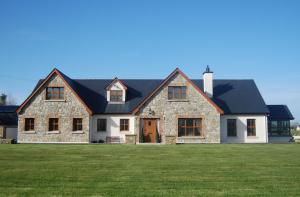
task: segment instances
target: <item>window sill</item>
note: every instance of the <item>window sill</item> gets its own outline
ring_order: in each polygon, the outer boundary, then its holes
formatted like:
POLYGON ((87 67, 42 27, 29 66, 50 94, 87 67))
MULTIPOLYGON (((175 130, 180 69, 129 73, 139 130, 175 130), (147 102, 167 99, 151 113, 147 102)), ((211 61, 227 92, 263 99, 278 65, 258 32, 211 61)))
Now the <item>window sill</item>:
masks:
POLYGON ((205 137, 203 136, 182 136, 177 138, 191 139, 205 139, 205 137))
POLYGON ((47 134, 60 134, 60 131, 47 131, 47 134))
POLYGON ((259 139, 259 137, 255 136, 247 136, 248 139, 259 139))
POLYGON ((66 102, 66 100, 64 99, 60 100, 43 100, 46 102, 66 102))
POLYGON ((104 133, 108 131, 106 131, 97 131, 97 133, 104 133))
POLYGON ((27 134, 35 134, 37 132, 35 131, 25 131, 22 133, 27 134))
POLYGON ((118 102, 109 101, 109 104, 125 104, 125 102, 124 101, 118 102))
POLYGON ((171 102, 189 102, 189 100, 185 99, 169 99, 166 101, 171 102))
POLYGON ((72 134, 84 134, 84 132, 82 131, 72 131, 72 134))
POLYGON ((237 138, 239 136, 227 136, 227 138, 237 138))

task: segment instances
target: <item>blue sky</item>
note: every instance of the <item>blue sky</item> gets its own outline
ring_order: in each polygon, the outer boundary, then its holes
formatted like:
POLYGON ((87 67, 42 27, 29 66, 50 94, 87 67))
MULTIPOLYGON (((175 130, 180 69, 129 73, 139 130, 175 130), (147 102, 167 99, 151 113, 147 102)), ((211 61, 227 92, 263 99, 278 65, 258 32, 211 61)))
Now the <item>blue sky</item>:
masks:
POLYGON ((60 0, 26 1, 0 0, 0 91, 12 96, 20 103, 29 95, 38 80, 46 76, 55 66, 72 78, 112 78, 116 76, 120 78, 164 78, 173 70, 178 67, 191 78, 201 78, 206 65, 209 64, 215 73, 215 78, 232 79, 255 79, 258 86, 266 102, 270 104, 287 104, 298 121, 300 121, 300 11, 300 1, 281 0, 237 1, 181 1, 171 0, 157 1, 153 0, 125 1, 60 0))

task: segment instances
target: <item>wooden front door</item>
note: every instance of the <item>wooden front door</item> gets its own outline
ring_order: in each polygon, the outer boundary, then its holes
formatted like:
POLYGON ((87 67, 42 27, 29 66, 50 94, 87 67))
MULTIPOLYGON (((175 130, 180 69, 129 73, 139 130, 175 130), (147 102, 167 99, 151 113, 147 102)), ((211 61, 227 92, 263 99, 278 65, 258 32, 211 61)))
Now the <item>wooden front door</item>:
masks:
POLYGON ((144 142, 147 143, 156 143, 157 127, 157 120, 155 119, 143 119, 144 123, 144 142))

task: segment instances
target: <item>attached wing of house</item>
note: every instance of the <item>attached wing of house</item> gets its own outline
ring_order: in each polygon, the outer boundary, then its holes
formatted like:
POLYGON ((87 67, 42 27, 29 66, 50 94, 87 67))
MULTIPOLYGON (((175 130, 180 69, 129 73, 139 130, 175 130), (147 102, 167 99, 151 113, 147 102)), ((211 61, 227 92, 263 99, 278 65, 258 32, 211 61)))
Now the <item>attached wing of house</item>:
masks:
POLYGON ((0 140, 3 139, 12 139, 16 140, 17 138, 17 129, 18 119, 17 115, 16 110, 18 107, 18 106, 13 105, 10 105, 6 106, 0 106, 0 140))

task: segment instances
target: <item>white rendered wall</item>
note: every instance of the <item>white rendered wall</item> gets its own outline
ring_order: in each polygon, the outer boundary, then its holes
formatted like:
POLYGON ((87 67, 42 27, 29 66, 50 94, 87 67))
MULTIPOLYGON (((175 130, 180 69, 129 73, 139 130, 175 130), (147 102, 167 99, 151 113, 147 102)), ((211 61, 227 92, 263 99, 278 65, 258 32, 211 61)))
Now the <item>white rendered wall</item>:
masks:
POLYGON ((213 95, 213 73, 204 73, 203 76, 204 88, 204 92, 210 97, 214 96, 213 95))
POLYGON ((225 116, 221 116, 221 127, 220 125, 221 131, 221 143, 268 143, 268 125, 267 116, 263 115, 250 116, 242 115, 223 115, 225 116), (227 119, 236 119, 237 129, 237 136, 235 137, 228 137, 227 134, 227 119), (255 119, 256 121, 256 136, 247 136, 247 119, 255 119))
POLYGON ((129 115, 94 115, 91 119, 90 141, 99 141, 100 139, 105 141, 107 136, 120 137, 121 141, 121 143, 125 143, 125 135, 128 134, 134 134, 135 118, 135 116, 129 115), (103 119, 107 119, 107 131, 103 132, 101 131, 97 131, 97 119, 103 119), (129 119, 129 131, 120 131, 120 119, 129 119))
POLYGON ((107 101, 110 102, 110 91, 111 90, 122 90, 123 92, 122 102, 125 102, 126 100, 126 91, 120 82, 117 81, 116 83, 112 85, 110 89, 109 91, 108 89, 107 94, 107 101))

